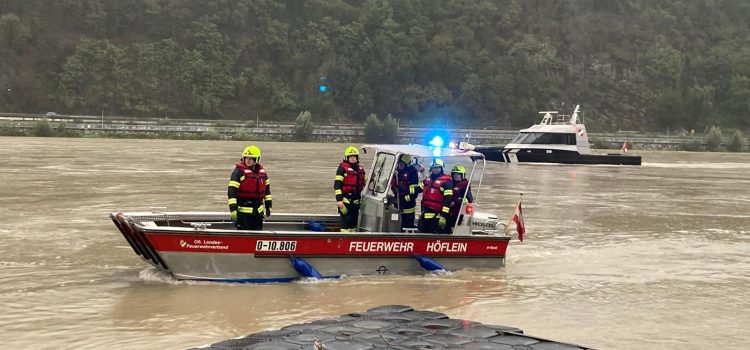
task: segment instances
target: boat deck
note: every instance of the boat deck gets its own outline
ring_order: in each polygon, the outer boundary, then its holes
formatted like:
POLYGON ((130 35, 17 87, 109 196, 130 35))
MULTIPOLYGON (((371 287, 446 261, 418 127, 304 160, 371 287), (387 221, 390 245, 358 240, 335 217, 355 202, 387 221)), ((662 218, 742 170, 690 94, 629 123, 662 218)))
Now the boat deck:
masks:
POLYGON ((518 349, 572 350, 592 348, 525 335, 520 328, 483 324, 468 320, 452 319, 442 313, 416 310, 408 306, 396 305, 384 305, 362 312, 348 314, 335 318, 322 319, 307 323, 290 325, 277 330, 265 331, 215 343, 199 349, 318 349, 336 350, 340 349, 357 350, 390 348, 395 349, 518 349))

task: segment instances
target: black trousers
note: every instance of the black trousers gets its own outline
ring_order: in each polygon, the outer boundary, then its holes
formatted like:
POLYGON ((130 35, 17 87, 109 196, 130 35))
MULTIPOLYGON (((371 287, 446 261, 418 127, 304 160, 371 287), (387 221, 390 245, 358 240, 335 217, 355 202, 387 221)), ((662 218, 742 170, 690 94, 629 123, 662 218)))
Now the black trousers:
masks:
POLYGON ((415 226, 415 213, 405 213, 407 214, 402 213, 401 216, 401 228, 414 228, 415 226))
POLYGON ((419 226, 419 232, 426 233, 432 233, 437 234, 444 233, 439 226, 439 220, 442 214, 434 212, 430 209, 423 207, 422 213, 420 219, 419 226))
POLYGON ((259 207, 263 206, 263 200, 252 200, 250 201, 242 201, 244 202, 240 205, 245 208, 253 208, 252 213, 244 213, 240 211, 237 214, 236 227, 241 230, 262 230, 263 225, 264 213, 264 209, 259 207))
POLYGON ((357 228, 359 212, 360 205, 358 199, 356 203, 344 203, 344 208, 338 210, 340 215, 341 223, 341 232, 355 232, 357 228))

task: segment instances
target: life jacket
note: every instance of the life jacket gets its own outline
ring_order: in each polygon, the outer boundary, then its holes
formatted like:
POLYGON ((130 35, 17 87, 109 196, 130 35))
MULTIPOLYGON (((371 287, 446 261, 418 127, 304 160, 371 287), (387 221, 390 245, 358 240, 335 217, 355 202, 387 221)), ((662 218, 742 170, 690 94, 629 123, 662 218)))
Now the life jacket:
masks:
POLYGON ((457 217, 459 213, 460 208, 465 197, 469 182, 467 179, 463 179, 458 182, 454 182, 453 195, 452 199, 453 205, 450 209, 450 213, 449 213, 451 217, 457 217))
POLYGON ((442 211, 444 195, 440 187, 446 182, 451 182, 451 177, 445 173, 436 178, 428 177, 424 182, 422 205, 438 213, 442 211))
POLYGON ((341 189, 344 195, 353 194, 359 197, 365 185, 365 173, 364 168, 356 164, 357 168, 355 171, 352 164, 345 161, 340 164, 340 166, 345 171, 341 189))
POLYGON ((235 165, 243 172, 243 176, 240 179, 240 186, 237 195, 239 198, 260 200, 264 199, 266 192, 266 182, 268 178, 266 172, 260 163, 256 163, 257 169, 257 173, 246 166, 244 162, 240 162, 235 165))

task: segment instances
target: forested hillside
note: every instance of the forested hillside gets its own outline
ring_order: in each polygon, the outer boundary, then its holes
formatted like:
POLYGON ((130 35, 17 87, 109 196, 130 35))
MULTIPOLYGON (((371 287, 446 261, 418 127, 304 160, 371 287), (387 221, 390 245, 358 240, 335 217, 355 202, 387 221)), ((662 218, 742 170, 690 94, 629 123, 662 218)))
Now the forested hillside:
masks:
POLYGON ((133 116, 186 117, 279 120, 291 120, 302 110, 310 110, 316 123, 328 120, 362 122, 371 113, 394 115, 403 124, 424 125, 429 122, 502 127, 524 127, 538 120, 537 111, 564 106, 567 112, 580 102, 591 130, 703 130, 710 125, 750 130, 750 1, 731 0, 364 0, 1 0, 0 9, 0 112, 99 114, 133 116))

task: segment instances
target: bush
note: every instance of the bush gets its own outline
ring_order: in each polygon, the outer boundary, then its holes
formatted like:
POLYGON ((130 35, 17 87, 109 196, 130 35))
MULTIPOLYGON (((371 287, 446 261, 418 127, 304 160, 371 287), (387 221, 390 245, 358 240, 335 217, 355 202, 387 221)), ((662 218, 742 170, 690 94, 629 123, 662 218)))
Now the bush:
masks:
POLYGON ((398 121, 394 118, 393 118, 391 114, 388 114, 385 119, 382 125, 381 135, 380 142, 389 143, 393 144, 399 142, 398 137, 399 128, 398 121))
POLYGON ((203 135, 203 139, 210 140, 217 140, 222 139, 222 135, 218 132, 215 130, 207 130, 203 135))
POLYGON ((0 126, 0 136, 23 136, 24 132, 18 127, 8 122, 7 122, 0 126))
POLYGON ((375 143, 380 142, 383 132, 383 124, 375 114, 370 114, 366 119, 364 127, 365 140, 369 143, 375 143))
POLYGON ((314 128, 311 115, 309 111, 302 111, 298 116, 295 121, 294 131, 293 132, 294 136, 294 140, 299 141, 307 141, 311 139, 314 128))
POLYGON ((694 137, 693 139, 688 142, 682 144, 682 150, 685 151, 700 151, 704 148, 702 142, 698 139, 694 137))
POLYGON ((44 117, 35 123, 31 130, 31 135, 33 136, 46 137, 50 137, 56 135, 50 124, 48 118, 44 117))
POLYGON ((727 150, 734 152, 741 152, 746 150, 746 141, 742 134, 740 130, 736 130, 733 134, 727 146, 727 150))
POLYGON ((717 126, 712 126, 708 132, 706 139, 706 148, 710 151, 719 151, 721 146, 722 138, 722 134, 720 128, 716 127, 717 126))
POLYGON ((253 135, 250 133, 244 131, 240 131, 231 136, 232 140, 239 141, 248 141, 253 139, 253 135))

